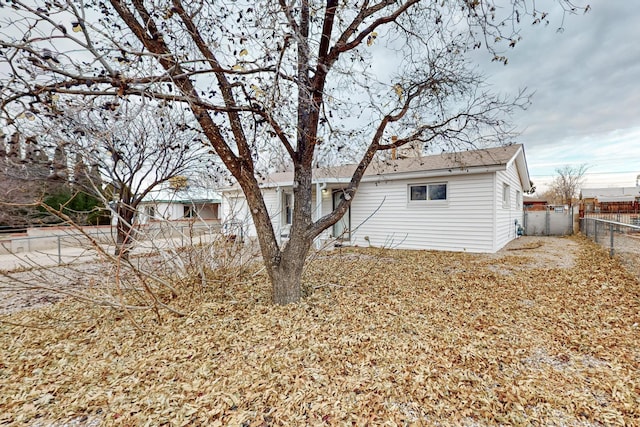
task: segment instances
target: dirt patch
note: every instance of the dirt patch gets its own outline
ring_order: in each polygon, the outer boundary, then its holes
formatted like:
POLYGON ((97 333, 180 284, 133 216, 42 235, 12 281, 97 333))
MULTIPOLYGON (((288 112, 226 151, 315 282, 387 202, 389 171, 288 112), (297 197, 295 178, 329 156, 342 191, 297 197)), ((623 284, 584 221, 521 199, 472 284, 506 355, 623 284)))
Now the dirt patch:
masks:
POLYGON ((539 268, 550 269, 559 268, 566 269, 574 267, 578 251, 580 247, 578 243, 573 239, 569 237, 555 237, 523 236, 510 242, 503 248, 495 254, 490 256, 496 259, 502 259, 508 257, 520 258, 521 261, 520 268, 539 268))

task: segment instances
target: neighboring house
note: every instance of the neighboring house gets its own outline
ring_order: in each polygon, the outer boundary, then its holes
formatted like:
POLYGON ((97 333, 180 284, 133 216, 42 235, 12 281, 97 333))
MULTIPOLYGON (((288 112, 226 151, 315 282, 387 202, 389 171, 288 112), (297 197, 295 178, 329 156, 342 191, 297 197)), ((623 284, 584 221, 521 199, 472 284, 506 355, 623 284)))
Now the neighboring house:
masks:
POLYGON ((523 206, 525 210, 530 211, 545 211, 548 205, 548 201, 545 199, 540 199, 532 197, 524 196, 523 201, 523 206))
POLYGON ((620 212, 629 213, 638 213, 640 200, 640 186, 634 187, 590 188, 581 189, 581 212, 586 213, 616 213, 620 212))
MULTIPOLYGON (((512 145, 496 148, 377 162, 369 167, 363 178, 349 210, 342 220, 321 234, 316 241, 317 248, 327 242, 351 245, 417 249, 482 252, 495 252, 517 236, 516 223, 523 224, 523 194, 531 188, 523 145, 512 145)), ((264 199, 272 219, 274 230, 283 243, 288 238, 293 209, 292 172, 271 174, 262 184, 264 199)), ((328 214, 343 196, 342 190, 349 181, 355 165, 318 169, 313 178, 314 219, 328 214)), ((247 207, 247 202, 238 186, 222 190, 222 210, 223 226, 229 233, 252 237, 256 234, 247 207)))
POLYGON ((201 188, 187 187, 179 189, 165 188, 149 193, 140 204, 139 223, 146 224, 154 220, 186 220, 194 218, 207 221, 215 221, 219 220, 221 198, 220 193, 201 188))

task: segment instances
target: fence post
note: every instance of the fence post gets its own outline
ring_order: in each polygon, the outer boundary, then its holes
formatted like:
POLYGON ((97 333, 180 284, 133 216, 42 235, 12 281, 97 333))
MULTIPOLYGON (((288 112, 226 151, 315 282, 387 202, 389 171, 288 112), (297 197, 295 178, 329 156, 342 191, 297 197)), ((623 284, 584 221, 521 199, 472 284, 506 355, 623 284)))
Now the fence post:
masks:
MULTIPOLYGON (((570 235, 574 235, 575 233, 574 224, 575 215, 574 206, 571 206, 570 210, 569 221, 569 227, 570 235)), ((578 230, 579 232, 579 228, 578 226, 578 230)))
POLYGON ((598 243, 598 222, 596 219, 594 222, 594 242, 597 243, 598 243))
POLYGON ((547 236, 551 235, 550 234, 550 209, 551 208, 547 207, 545 217, 545 231, 544 235, 547 236))
POLYGON ((613 223, 610 223, 610 256, 613 257, 614 253, 614 228, 613 223))

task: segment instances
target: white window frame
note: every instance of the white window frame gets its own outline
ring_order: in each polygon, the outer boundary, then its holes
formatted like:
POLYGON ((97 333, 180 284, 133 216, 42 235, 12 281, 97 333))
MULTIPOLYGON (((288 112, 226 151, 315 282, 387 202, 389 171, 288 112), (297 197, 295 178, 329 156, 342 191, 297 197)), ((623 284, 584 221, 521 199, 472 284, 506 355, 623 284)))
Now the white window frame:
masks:
POLYGON ((517 210, 521 210, 522 208, 522 194, 520 190, 516 190, 516 208, 517 210))
POLYGON ((511 205, 511 186, 507 183, 503 183, 502 201, 502 205, 503 209, 510 209, 511 205))
POLYGON ((408 184, 407 189, 407 200, 409 204, 440 203, 444 203, 448 202, 449 193, 448 186, 448 182, 443 182, 439 181, 437 182, 416 183, 408 184), (429 187, 432 186, 439 186, 444 184, 445 188, 445 199, 431 199, 430 197, 431 195, 429 187), (425 187, 425 199, 412 199, 412 187, 425 187))
POLYGON ((183 204, 183 218, 188 219, 194 218, 196 216, 196 212, 194 206, 192 205, 187 205, 183 204))
POLYGON ((288 192, 284 191, 282 195, 282 225, 291 225, 292 223, 293 211, 294 201, 292 192, 288 192))

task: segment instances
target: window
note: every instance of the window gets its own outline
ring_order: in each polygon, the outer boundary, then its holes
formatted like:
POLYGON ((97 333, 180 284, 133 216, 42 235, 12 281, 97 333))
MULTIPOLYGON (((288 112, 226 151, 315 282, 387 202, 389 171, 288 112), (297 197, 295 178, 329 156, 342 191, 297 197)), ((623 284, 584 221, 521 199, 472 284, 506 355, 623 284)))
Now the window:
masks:
POLYGON ((283 193, 283 207, 282 211, 283 213, 283 225, 292 225, 293 207, 293 193, 283 193))
POLYGON ((510 193, 510 186, 507 184, 503 184, 503 191, 502 204, 504 209, 509 209, 511 204, 510 193))
POLYGON ((153 206, 147 206, 146 209, 146 213, 149 219, 153 219, 155 216, 155 207, 153 206))
POLYGON ((186 218, 193 218, 194 214, 194 212, 192 206, 187 205, 183 205, 183 217, 186 218))
POLYGON ((447 200, 447 183, 432 183, 434 184, 414 185, 409 185, 409 197, 410 201, 428 201, 447 200))
POLYGON ((516 192, 516 209, 520 210, 522 207, 522 196, 520 191, 518 189, 516 192))

